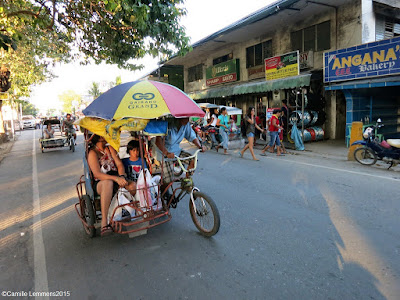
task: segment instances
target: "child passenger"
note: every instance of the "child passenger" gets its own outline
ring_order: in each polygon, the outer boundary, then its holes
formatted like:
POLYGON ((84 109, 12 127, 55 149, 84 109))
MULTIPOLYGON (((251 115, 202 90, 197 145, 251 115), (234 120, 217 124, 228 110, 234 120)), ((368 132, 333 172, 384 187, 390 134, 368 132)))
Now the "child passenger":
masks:
MULTIPOLYGON (((132 140, 128 143, 127 148, 127 154, 129 154, 129 157, 122 160, 127 175, 127 179, 130 181, 137 182, 140 172, 142 169, 142 159, 140 156, 139 141, 133 140, 132 140)), ((145 159, 143 159, 143 162, 146 170, 148 166, 145 159)), ((129 192, 133 195, 137 192, 135 188, 134 190, 129 192)))

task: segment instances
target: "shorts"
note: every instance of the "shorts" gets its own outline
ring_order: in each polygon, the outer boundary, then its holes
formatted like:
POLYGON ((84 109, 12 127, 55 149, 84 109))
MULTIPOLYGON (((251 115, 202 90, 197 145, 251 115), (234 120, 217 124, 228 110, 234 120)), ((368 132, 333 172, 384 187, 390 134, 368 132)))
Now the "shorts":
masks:
POLYGON ((73 127, 72 129, 66 128, 65 131, 71 133, 71 134, 75 134, 76 132, 76 131, 73 127))
POLYGON ((271 131, 269 132, 270 134, 270 141, 268 145, 271 147, 275 144, 277 145, 275 146, 281 146, 281 141, 280 143, 279 135, 278 131, 271 131))
POLYGON ((252 132, 247 133, 246 135, 248 138, 253 137, 254 139, 255 134, 252 132))
MULTIPOLYGON (((95 195, 99 195, 97 191, 97 186, 100 181, 100 180, 95 179, 93 183, 93 190, 95 195)), ((113 182, 113 195, 118 191, 119 187, 119 185, 115 182, 113 182)), ((109 171, 107 174, 109 175, 118 176, 118 172, 116 171, 109 171)))
MULTIPOLYGON (((168 183, 172 182, 175 178, 174 173, 174 163, 178 161, 175 160, 173 161, 166 161, 162 162, 163 164, 163 181, 164 183, 168 183)), ((182 150, 179 156, 181 158, 189 157, 193 155, 183 150, 182 150)), ((184 164, 186 169, 190 162, 189 160, 185 160, 187 161, 182 161, 182 164, 184 164)))

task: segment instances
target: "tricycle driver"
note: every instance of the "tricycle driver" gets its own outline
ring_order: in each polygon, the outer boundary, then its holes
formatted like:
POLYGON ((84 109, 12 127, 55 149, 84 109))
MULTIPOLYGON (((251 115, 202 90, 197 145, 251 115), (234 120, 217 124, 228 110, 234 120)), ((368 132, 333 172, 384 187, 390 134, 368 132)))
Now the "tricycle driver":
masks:
MULTIPOLYGON (((191 154, 185 151, 180 148, 180 144, 183 139, 184 138, 196 145, 200 149, 204 152, 206 151, 206 147, 201 145, 197 138, 195 133, 189 123, 189 118, 179 118, 168 122, 168 131, 167 135, 165 139, 165 145, 164 145, 161 137, 157 136, 155 143, 161 153, 167 158, 172 159, 176 156, 183 158, 191 156, 191 154)), ((173 180, 173 175, 174 161, 164 161, 163 168, 163 174, 164 184, 162 188, 165 188, 167 184, 173 180)), ((194 166, 194 158, 189 163, 188 169, 192 169, 194 166)), ((191 176, 187 172, 186 177, 191 176)))
MULTIPOLYGON (((69 112, 66 116, 66 118, 63 122, 63 127, 62 131, 64 131, 66 136, 68 135, 68 131, 69 132, 73 135, 75 142, 77 137, 76 135, 76 131, 74 127, 74 121, 71 117, 71 115, 69 112)), ((75 143, 76 145, 76 142, 75 143)))

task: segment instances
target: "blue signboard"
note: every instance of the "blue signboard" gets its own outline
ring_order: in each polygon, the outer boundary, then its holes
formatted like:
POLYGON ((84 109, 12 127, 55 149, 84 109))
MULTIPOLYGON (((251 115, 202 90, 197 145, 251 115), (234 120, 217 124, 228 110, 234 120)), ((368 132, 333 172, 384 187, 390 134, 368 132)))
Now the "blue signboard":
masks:
POLYGON ((381 76, 396 74, 400 74, 400 37, 396 37, 396 38, 384 40, 329 52, 324 53, 324 82, 330 82, 350 80, 367 78, 381 76))

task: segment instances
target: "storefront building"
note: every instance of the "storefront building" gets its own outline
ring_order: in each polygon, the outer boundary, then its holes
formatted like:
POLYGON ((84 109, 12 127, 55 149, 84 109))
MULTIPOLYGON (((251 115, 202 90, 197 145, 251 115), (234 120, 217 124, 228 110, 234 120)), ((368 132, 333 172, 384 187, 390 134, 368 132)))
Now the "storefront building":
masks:
POLYGON ((342 92, 346 100, 346 128, 348 137, 352 121, 361 121, 366 125, 375 123, 379 117, 385 126, 379 130, 379 133, 385 136, 385 138, 400 138, 400 37, 394 38, 347 48, 325 53, 325 65, 324 80, 327 85, 324 90, 333 91, 337 93, 342 92))
MULTIPOLYGON (((400 4, 393 4, 393 1, 353 0, 327 0, 323 2, 300 0, 282 0, 256 12, 193 44, 193 50, 184 56, 176 56, 165 62, 158 73, 162 73, 163 68, 181 68, 184 91, 197 101, 236 106, 246 111, 249 106, 255 106, 258 114, 265 113, 266 108, 281 107, 281 100, 286 99, 294 109, 300 109, 304 102, 303 109, 318 112, 319 125, 325 130, 325 138, 345 140, 349 109, 346 105, 350 103, 344 92, 338 92, 332 88, 326 89, 323 73, 324 65, 324 53, 346 48, 380 39, 381 27, 386 28, 390 16, 390 22, 395 25, 391 35, 397 35, 397 26, 400 22, 396 15, 400 8, 400 4), (273 79, 266 78, 266 60, 296 51, 299 53, 299 74, 290 77, 273 79)), ((384 30, 384 39, 389 34, 384 30)), ((168 81, 168 76, 163 78, 168 81)))

